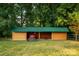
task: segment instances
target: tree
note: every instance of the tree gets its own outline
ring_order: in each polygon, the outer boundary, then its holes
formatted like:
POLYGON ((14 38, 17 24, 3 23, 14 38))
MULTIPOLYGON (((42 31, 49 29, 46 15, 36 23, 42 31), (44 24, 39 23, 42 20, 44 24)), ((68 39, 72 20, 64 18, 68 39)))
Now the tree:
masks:
POLYGON ((72 15, 75 10, 75 9, 77 5, 78 4, 60 4, 60 5, 57 9, 57 13, 58 15, 56 23, 57 26, 68 26, 69 28, 69 25, 73 19, 71 19, 70 14, 72 15))
POLYGON ((77 36, 79 33, 79 12, 74 12, 72 17, 73 21, 71 21, 70 25, 72 26, 69 27, 71 31, 75 33, 75 40, 77 40, 77 36))
POLYGON ((0 30, 1 35, 0 33, 0 35, 3 36, 11 35, 11 32, 12 28, 17 27, 59 27, 57 26, 61 27, 60 26, 64 27, 68 27, 69 29, 69 25, 70 27, 71 23, 75 23, 76 24, 75 20, 77 20, 78 23, 79 15, 78 17, 79 13, 79 7, 78 9, 79 4, 68 4, 70 3, 66 4, 62 3, 64 4, 59 4, 53 3, 55 4, 51 4, 45 3, 47 4, 38 3, 34 3, 28 4, 30 3, 25 4, 19 3, 21 4, 17 3, 13 3, 13 4, 8 3, 6 4, 0 4, 0 22, 1 20, 0 24, 0 28, 3 28, 1 29, 0 30))

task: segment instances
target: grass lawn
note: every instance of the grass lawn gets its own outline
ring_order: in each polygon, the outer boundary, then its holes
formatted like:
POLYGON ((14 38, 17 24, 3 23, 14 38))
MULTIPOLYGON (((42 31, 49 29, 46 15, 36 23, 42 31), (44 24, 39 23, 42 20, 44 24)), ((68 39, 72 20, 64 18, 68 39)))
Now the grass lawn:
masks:
POLYGON ((79 56, 79 41, 57 41, 45 40, 42 40, 38 41, 28 41, 30 42, 24 41, 0 41, 0 56, 4 55, 5 56, 79 56))

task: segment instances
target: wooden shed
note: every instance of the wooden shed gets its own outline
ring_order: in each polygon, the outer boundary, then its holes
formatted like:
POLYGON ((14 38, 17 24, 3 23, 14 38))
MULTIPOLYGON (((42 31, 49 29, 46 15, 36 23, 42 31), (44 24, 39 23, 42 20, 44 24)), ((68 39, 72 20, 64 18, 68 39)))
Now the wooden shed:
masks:
POLYGON ((67 40, 67 35, 68 29, 65 27, 22 27, 24 28, 18 27, 20 28, 16 28, 12 30, 12 40, 23 40, 36 39, 45 39, 48 40, 46 39, 55 40, 67 40))

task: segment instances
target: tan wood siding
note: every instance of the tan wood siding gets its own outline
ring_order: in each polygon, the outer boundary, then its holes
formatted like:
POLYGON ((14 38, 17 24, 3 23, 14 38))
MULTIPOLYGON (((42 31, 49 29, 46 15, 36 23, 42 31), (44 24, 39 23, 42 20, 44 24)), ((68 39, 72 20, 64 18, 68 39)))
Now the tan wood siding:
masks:
POLYGON ((12 40, 26 40, 27 38, 27 37, 26 33, 17 32, 13 32, 12 35, 12 40))
MULTIPOLYGON (((58 32, 60 33, 36 33, 36 39, 39 39, 37 38, 42 39, 46 39, 59 40, 67 40, 67 33, 62 33, 58 32)), ((19 32, 12 32, 12 40, 27 40, 28 39, 28 35, 33 34, 31 33, 27 33, 23 32, 25 33, 19 32)))
POLYGON ((52 35, 52 40, 67 40, 67 33, 52 33, 52 34, 51 37, 52 35))

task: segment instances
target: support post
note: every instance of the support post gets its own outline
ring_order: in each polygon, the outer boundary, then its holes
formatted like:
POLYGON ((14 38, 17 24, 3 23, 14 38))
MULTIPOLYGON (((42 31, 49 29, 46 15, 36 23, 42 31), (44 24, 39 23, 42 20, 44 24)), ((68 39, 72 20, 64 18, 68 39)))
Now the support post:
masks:
POLYGON ((39 40, 40 38, 40 31, 39 33, 39 40))
POLYGON ((75 39, 77 40, 77 32, 75 35, 75 39))

